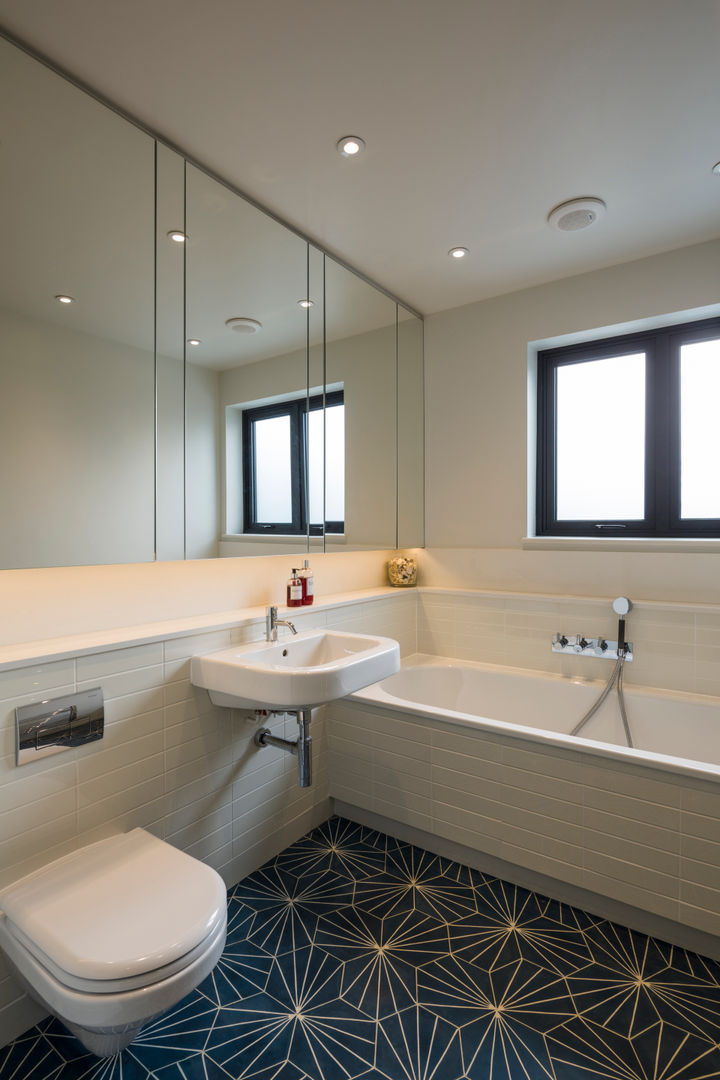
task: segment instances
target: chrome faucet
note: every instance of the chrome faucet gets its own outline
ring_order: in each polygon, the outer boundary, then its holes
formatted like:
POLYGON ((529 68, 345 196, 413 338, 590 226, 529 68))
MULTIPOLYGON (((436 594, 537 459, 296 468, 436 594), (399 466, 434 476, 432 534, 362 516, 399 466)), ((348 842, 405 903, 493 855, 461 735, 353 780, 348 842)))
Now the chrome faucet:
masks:
POLYGON ((297 634, 297 630, 291 621, 284 619, 279 619, 277 606, 269 606, 266 612, 266 642, 276 642, 278 639, 278 634, 277 627, 284 626, 290 629, 293 635, 297 634))

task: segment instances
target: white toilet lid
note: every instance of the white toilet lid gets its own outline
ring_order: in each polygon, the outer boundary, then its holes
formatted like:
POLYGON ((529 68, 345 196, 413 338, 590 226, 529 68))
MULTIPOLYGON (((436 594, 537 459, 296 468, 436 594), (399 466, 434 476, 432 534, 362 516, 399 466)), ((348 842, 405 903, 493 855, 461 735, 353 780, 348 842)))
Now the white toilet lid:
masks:
POLYGON ((224 917, 226 908, 225 884, 215 870, 142 830, 137 829, 82 848, 27 876, 0 893, 0 908, 37 955, 44 954, 62 971, 85 980, 116 980, 139 975, 169 964, 198 945, 224 917))

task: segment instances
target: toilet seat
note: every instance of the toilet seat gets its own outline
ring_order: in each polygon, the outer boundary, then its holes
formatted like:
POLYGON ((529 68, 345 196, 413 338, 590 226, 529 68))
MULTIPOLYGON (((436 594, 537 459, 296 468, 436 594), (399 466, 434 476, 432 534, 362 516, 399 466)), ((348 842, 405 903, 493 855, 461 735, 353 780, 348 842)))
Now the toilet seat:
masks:
POLYGON ((83 992, 105 994, 146 987, 193 963, 225 929, 226 895, 223 881, 214 870, 143 830, 136 830, 102 840, 49 864, 0 893, 0 908, 4 913, 7 932, 64 986, 83 992))
POLYGON ((44 969, 65 988, 87 994, 116 994, 146 988, 160 982, 189 967, 199 958, 214 950, 219 939, 224 937, 226 929, 225 920, 221 920, 211 933, 190 951, 168 964, 150 971, 123 978, 113 979, 89 979, 70 974, 59 967, 6 918, 0 914, 0 919, 7 934, 16 942, 18 947, 26 949, 40 969, 44 969))

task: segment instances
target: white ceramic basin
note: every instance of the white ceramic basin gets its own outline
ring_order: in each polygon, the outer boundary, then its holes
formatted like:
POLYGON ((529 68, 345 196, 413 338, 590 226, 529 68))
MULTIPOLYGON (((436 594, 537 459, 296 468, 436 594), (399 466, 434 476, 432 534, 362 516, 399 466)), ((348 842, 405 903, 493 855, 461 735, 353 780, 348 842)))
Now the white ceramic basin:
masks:
POLYGON ((392 639, 378 636, 322 630, 310 630, 274 643, 260 642, 232 647, 216 653, 193 657, 191 664, 191 680, 194 685, 206 688, 214 704, 239 708, 266 708, 278 710, 295 710, 316 706, 345 696, 397 672, 400 666, 399 644, 392 639))

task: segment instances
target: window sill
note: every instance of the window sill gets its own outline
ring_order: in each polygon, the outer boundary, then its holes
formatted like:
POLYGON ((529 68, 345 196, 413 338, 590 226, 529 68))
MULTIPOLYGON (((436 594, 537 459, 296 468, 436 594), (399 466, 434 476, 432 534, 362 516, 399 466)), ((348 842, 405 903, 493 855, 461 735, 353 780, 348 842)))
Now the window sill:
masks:
POLYGON ((643 537, 629 538, 551 537, 530 537, 522 537, 522 549, 530 550, 627 551, 665 553, 689 552, 696 553, 720 553, 720 539, 692 538, 647 538, 643 537))

